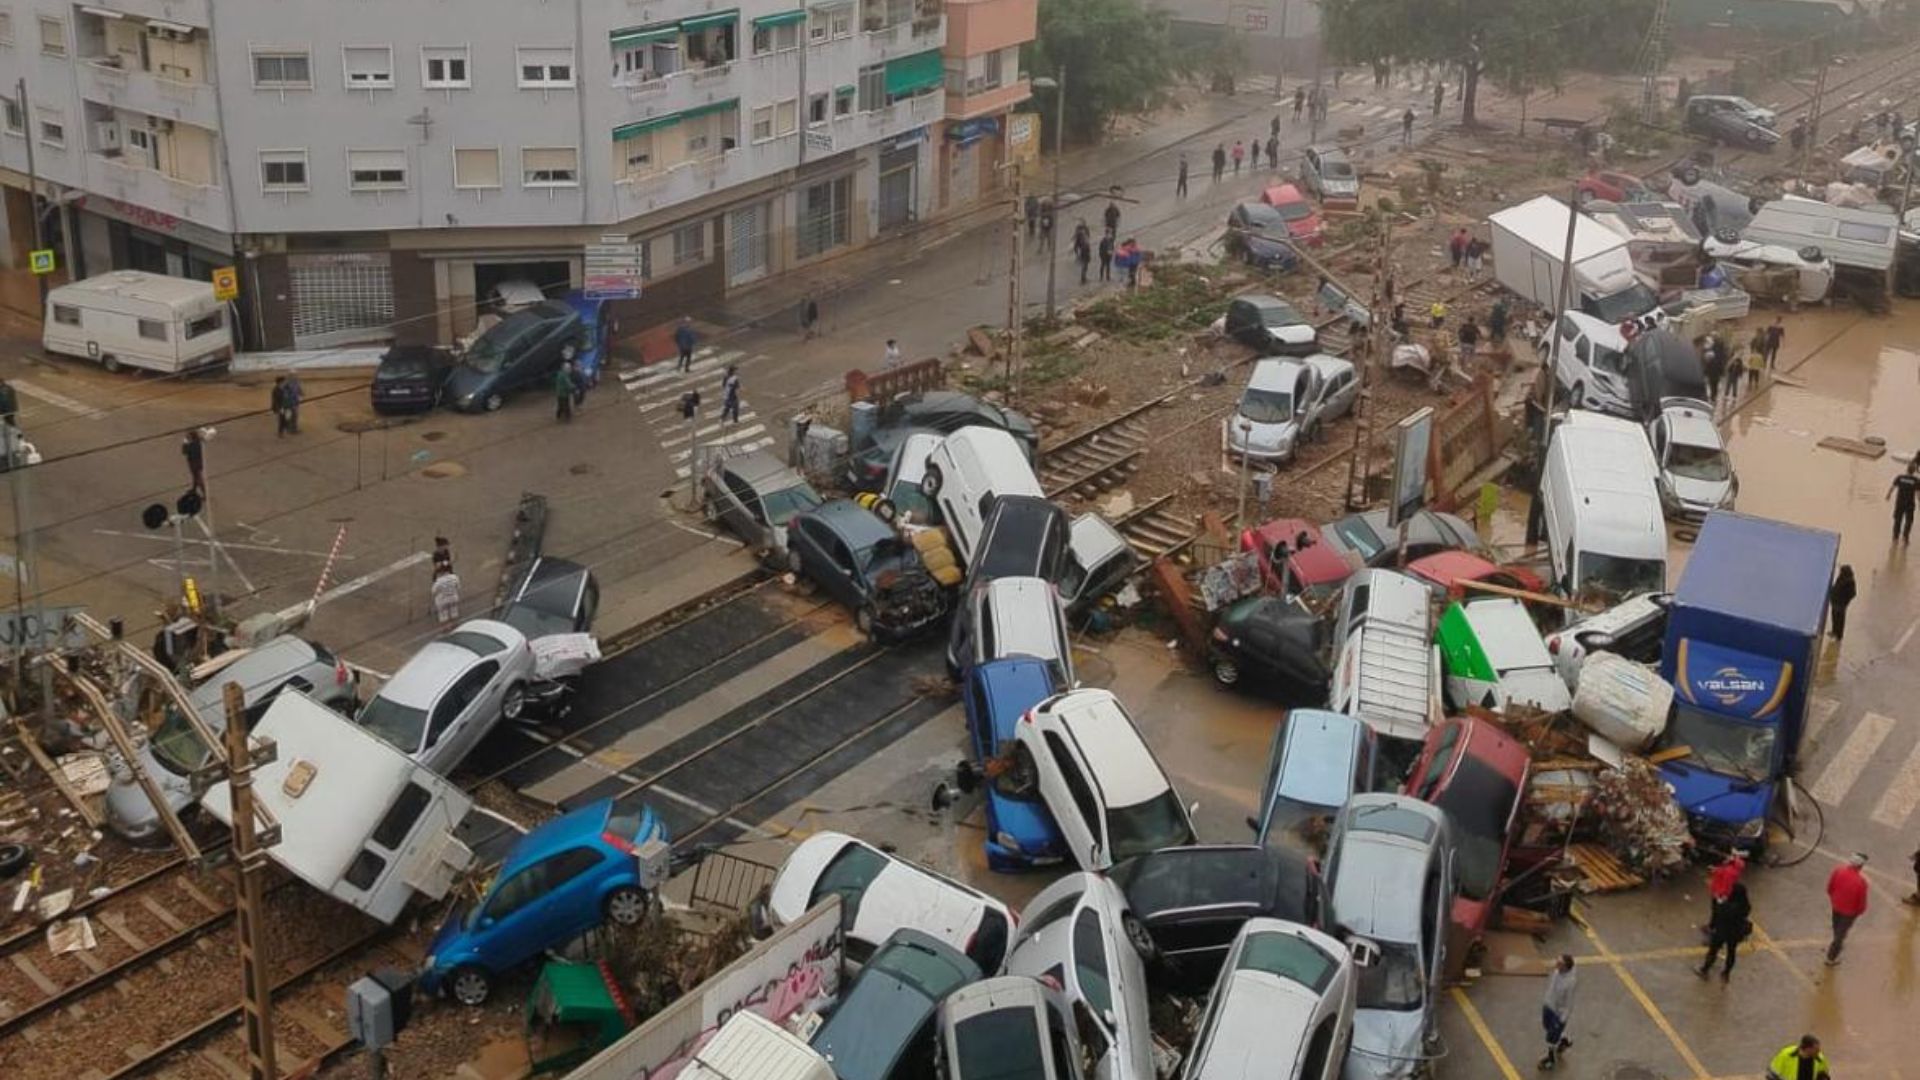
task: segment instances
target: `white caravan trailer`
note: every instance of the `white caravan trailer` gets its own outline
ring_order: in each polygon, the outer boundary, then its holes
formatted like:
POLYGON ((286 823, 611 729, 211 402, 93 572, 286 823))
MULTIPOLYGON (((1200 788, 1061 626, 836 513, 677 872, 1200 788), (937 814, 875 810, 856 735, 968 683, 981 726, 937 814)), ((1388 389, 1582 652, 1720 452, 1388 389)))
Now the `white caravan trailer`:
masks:
POLYGON ((48 294, 44 314, 43 347, 47 352, 98 361, 111 372, 127 366, 172 373, 231 361, 234 350, 225 303, 216 299, 211 283, 123 269, 54 288, 48 294))

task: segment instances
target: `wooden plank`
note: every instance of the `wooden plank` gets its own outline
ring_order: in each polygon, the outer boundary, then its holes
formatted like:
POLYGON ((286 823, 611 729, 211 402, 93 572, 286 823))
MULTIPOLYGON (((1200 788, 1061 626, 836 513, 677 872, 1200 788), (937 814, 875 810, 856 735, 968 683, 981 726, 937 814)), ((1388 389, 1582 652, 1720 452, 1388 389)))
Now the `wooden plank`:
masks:
POLYGON ((52 997, 60 994, 60 987, 45 975, 26 957, 15 951, 9 958, 16 967, 46 996, 52 997))
POLYGON ((1839 436, 1828 436, 1818 440, 1817 447, 1838 451, 1870 460, 1876 460, 1887 453, 1886 445, 1865 442, 1861 440, 1839 436))
POLYGON ((1647 756, 1648 762, 1657 765, 1691 756, 1691 747, 1682 745, 1664 749, 1647 756))
POLYGON ((186 925, 172 913, 151 896, 143 894, 139 899, 142 906, 157 919, 168 926, 171 930, 177 933, 186 929, 186 925))
POLYGON ((64 773, 48 756, 23 721, 16 719, 15 723, 22 746, 91 829, 98 829, 102 823, 99 814, 91 808, 66 779, 64 773))
POLYGON ((125 916, 119 911, 101 913, 98 917, 98 922, 104 926, 115 936, 135 952, 144 952, 148 945, 127 924, 125 916))

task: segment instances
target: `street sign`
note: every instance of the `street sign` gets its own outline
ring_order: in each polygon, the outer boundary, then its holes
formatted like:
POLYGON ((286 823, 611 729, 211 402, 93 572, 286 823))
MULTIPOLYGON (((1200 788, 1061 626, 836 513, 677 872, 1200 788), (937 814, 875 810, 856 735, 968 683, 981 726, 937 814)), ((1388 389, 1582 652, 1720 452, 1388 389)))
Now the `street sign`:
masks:
POLYGON ((23 649, 78 648, 87 645, 86 630, 72 617, 85 609, 79 606, 46 608, 38 612, 30 610, 19 612, 8 610, 0 614, 0 655, 11 657, 23 649))
POLYGON ((584 245, 583 294, 589 300, 631 300, 640 298, 646 269, 644 245, 633 241, 624 234, 601 235, 599 243, 584 245))
POLYGON ((238 299, 238 285, 237 270, 233 267, 215 268, 212 274, 212 282, 217 300, 224 302, 238 299))
POLYGON ((1398 528, 1426 505, 1429 456, 1435 410, 1429 405, 1401 419, 1396 426, 1395 458, 1393 468, 1388 521, 1389 528, 1398 528))
POLYGON ((810 130, 804 133, 805 143, 808 150, 821 153, 831 153, 834 149, 833 135, 831 130, 810 130))
POLYGON ((30 252, 30 264, 31 272, 35 275, 45 275, 53 272, 56 264, 55 257, 55 251, 51 249, 38 249, 30 252))

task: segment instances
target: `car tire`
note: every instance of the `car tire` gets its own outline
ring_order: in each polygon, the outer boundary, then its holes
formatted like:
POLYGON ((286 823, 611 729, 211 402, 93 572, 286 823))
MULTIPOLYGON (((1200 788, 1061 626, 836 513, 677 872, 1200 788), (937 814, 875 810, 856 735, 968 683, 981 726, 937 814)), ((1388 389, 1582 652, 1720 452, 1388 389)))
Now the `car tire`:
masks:
POLYGON ((1691 186, 1698 184, 1702 176, 1700 169, 1693 165, 1686 165, 1681 168, 1678 175, 1684 185, 1691 186))
POLYGON ((110 373, 118 373, 123 370, 123 366, 117 358, 117 357, 109 353, 103 353, 101 356, 101 363, 104 370, 110 373))
POLYGON ((1760 146, 1765 140, 1761 130, 1757 128, 1750 127, 1745 130, 1744 135, 1746 141, 1753 146, 1760 146))
POLYGON ((502 697, 502 717, 510 721, 519 721, 525 713, 527 697, 525 685, 521 682, 515 682, 508 687, 502 697))
POLYGON ((920 488, 923 495, 929 499, 936 498, 943 485, 944 479, 940 469, 936 466, 929 463, 920 483, 920 488))
POLYGON ((0 880, 13 878, 33 862, 32 852, 26 845, 15 843, 0 845, 0 880))
POLYGON ((1133 914, 1122 915, 1122 929, 1129 943, 1144 961, 1153 962, 1158 958, 1159 952, 1151 936, 1140 921, 1133 914))
POLYGON ((483 407, 485 411, 490 412, 498 411, 504 404, 504 398, 498 391, 488 393, 483 402, 483 407))
POLYGON ((1571 408, 1585 408, 1584 382, 1575 382, 1569 393, 1569 403, 1571 408))
POLYGON ((1217 684, 1223 687, 1234 687, 1240 682, 1242 674, 1237 664, 1228 659, 1218 658, 1213 661, 1212 668, 1212 674, 1217 684))
POLYGON ((455 969, 448 981, 449 992, 458 1003, 470 1007, 477 1007, 485 1004, 492 992, 494 979, 490 973, 477 965, 467 964, 455 969))
POLYGON ((638 926, 645 919, 651 907, 648 895, 636 886, 620 886, 609 893, 603 902, 603 912, 608 922, 624 927, 638 926))

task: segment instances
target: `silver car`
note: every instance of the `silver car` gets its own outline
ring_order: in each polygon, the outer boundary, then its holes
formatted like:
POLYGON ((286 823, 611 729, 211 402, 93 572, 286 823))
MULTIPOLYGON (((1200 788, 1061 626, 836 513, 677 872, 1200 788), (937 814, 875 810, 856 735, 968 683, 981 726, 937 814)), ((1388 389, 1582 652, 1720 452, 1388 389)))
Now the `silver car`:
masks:
POLYGON ((502 622, 482 619, 468 622, 428 644, 406 662, 356 716, 355 721, 433 771, 448 776, 502 717, 517 719, 525 707, 527 682, 534 677, 534 657, 521 632, 502 622))
MULTIPOLYGON (((350 716, 357 702, 357 674, 323 647, 292 635, 281 635, 255 648, 227 654, 233 658, 191 692, 190 699, 204 724, 217 736, 225 732, 224 692, 227 684, 239 684, 244 692, 246 725, 252 729, 281 690, 295 688, 320 704, 350 716)), ((212 755, 187 718, 170 706, 162 722, 139 751, 140 765, 158 786, 169 807, 178 815, 195 802, 190 774, 209 763, 212 755)), ((163 833, 159 817, 140 784, 125 770, 117 770, 105 797, 108 820, 114 831, 134 843, 144 842, 163 833)))
POLYGON ((1215 984, 1181 1080, 1336 1080, 1347 1055, 1356 1001, 1356 967, 1345 946, 1325 933, 1294 922, 1263 918, 1247 921, 1235 938, 1215 984))
POLYGON ((1082 1043, 1083 1056, 1093 1064, 1086 1071, 1101 1080, 1153 1080, 1155 1075, 1149 1019, 1144 953, 1152 950, 1151 938, 1129 912, 1121 888, 1103 875, 1082 872, 1065 876, 1041 892, 1024 909, 1013 948, 1006 965, 1007 973, 1058 981, 1082 1043))
POLYGON ((946 1080, 992 1080, 1017 1076, 1029 1080, 1082 1080, 1086 1067, 1075 1029, 1059 992, 1038 978, 1008 975, 984 980, 951 992, 940 1005, 939 1057, 946 1080))
POLYGON ((821 505, 822 497, 794 470, 766 451, 756 451, 740 455, 715 458, 702 476, 703 497, 709 517, 741 539, 749 548, 775 566, 787 565, 787 525, 795 515, 821 505))
POLYGON ((1425 1070, 1428 1044, 1435 1033, 1435 1010, 1445 962, 1446 930, 1457 887, 1454 844, 1445 811, 1407 796, 1368 793, 1353 795, 1336 819, 1328 847, 1327 879, 1332 924, 1370 953, 1371 963, 1360 969, 1351 1045, 1343 1080, 1406 1080, 1425 1070))

